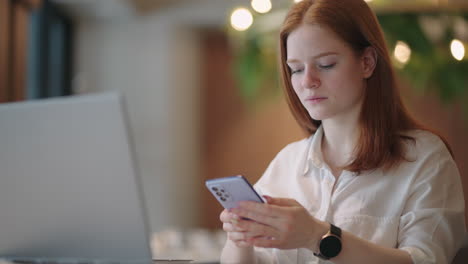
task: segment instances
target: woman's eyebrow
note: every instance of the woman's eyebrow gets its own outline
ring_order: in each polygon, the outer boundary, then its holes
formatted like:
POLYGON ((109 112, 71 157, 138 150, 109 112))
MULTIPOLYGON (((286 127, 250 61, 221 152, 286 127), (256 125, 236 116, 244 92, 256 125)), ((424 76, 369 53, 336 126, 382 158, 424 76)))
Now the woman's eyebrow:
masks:
MULTIPOLYGON (((330 52, 326 52, 320 53, 312 57, 312 59, 316 59, 322 57, 332 55, 336 55, 339 53, 328 51, 330 52)), ((285 62, 288 63, 296 63, 301 62, 297 59, 296 59, 292 58, 294 59, 289 59, 285 62)))

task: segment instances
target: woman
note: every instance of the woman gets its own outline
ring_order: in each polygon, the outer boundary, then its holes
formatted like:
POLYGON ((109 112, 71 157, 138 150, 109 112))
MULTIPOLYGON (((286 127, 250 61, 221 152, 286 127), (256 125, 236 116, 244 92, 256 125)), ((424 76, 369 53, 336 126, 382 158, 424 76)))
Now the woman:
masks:
POLYGON ((401 100, 382 32, 374 14, 363 0, 305 0, 294 5, 288 13, 280 33, 280 49, 283 83, 291 110, 300 125, 311 137, 286 146, 275 158, 254 187, 265 195, 266 203, 241 202, 236 209, 222 211, 220 217, 228 238, 221 257, 223 263, 360 263, 449 263, 461 245, 465 233, 464 202, 459 173, 446 143, 438 136, 419 125, 409 116, 401 100))

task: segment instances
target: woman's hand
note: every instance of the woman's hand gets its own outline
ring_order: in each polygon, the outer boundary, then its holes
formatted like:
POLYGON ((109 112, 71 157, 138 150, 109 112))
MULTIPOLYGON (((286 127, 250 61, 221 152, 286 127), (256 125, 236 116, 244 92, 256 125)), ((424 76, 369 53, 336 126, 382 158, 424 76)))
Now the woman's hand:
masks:
POLYGON ((267 204, 252 202, 241 202, 238 207, 222 213, 221 217, 224 224, 223 227, 228 233, 230 239, 243 246, 252 246, 283 249, 306 248, 316 251, 318 241, 322 235, 326 234, 329 227, 326 223, 319 221, 309 214, 307 210, 295 200, 282 198, 273 198, 266 195, 267 204), (247 217, 249 220, 242 219, 247 217))
POLYGON ((235 246, 242 247, 247 247, 252 246, 251 243, 247 243, 246 240, 248 238, 245 234, 246 230, 236 226, 240 219, 236 214, 230 212, 230 211, 226 209, 225 208, 220 215, 220 219, 223 224, 223 230, 227 232, 227 237, 237 245, 235 246))

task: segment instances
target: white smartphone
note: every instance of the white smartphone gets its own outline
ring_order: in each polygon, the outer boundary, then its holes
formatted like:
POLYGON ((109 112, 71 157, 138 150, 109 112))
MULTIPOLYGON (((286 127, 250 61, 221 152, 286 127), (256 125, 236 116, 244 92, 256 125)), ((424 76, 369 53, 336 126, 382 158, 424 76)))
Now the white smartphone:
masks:
POLYGON ((257 202, 264 203, 262 198, 255 190, 245 177, 241 175, 233 176, 226 177, 207 180, 205 184, 208 189, 221 204, 224 208, 228 209, 235 208, 240 201, 253 201, 257 202))

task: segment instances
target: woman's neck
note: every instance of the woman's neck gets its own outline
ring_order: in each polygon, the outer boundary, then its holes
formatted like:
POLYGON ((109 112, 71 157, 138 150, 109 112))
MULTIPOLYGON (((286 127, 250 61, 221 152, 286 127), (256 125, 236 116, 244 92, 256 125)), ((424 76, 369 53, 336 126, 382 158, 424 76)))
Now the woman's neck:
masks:
POLYGON ((342 172, 338 169, 347 165, 352 161, 355 147, 359 138, 359 133, 358 118, 348 118, 344 120, 324 120, 322 123, 324 135, 321 142, 323 156, 325 161, 333 171, 342 172))

